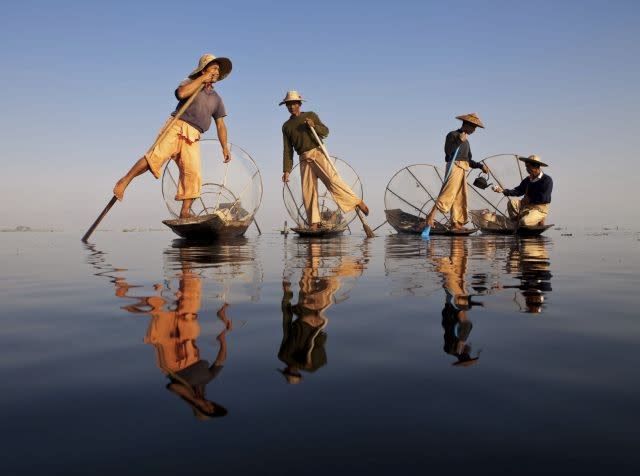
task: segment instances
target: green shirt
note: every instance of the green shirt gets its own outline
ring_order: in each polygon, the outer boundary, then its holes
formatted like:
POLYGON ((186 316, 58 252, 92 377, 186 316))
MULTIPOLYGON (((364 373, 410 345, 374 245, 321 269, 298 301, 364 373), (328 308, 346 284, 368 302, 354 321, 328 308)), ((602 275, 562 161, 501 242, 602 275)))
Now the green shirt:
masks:
POLYGON ((315 129, 319 137, 323 139, 328 136, 329 132, 328 128, 322 123, 317 115, 313 112, 301 112, 299 116, 292 115, 289 120, 284 123, 282 127, 283 137, 283 172, 290 172, 293 167, 293 148, 298 155, 315 148, 319 146, 312 134, 308 126, 304 122, 307 118, 312 119, 315 124, 315 129))

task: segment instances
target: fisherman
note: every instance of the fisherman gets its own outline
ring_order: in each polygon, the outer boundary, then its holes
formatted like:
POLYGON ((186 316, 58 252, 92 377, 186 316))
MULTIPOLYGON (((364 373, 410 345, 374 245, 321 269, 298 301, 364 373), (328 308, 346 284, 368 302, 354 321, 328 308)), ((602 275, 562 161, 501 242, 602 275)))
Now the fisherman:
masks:
MULTIPOLYGON (((215 56, 211 54, 204 54, 200 59, 198 65, 178 87, 174 93, 179 102, 175 110, 171 115, 175 117, 177 113, 193 93, 198 94, 179 119, 175 121, 170 130, 155 146, 134 164, 127 174, 118 181, 113 190, 114 195, 121 201, 128 185, 136 177, 149 170, 158 179, 164 165, 170 159, 175 160, 179 170, 179 180, 175 200, 182 201, 180 218, 187 218, 194 215, 190 212, 191 203, 201 195, 201 171, 199 142, 201 135, 209 129, 213 117, 225 164, 232 159, 227 142, 227 130, 223 119, 226 115, 226 110, 222 99, 214 89, 213 84, 226 78, 231 73, 232 63, 228 58, 215 56)), ((172 120, 171 116, 165 125, 165 128, 172 120)), ((164 126, 158 137, 164 133, 164 126)))
POLYGON ((293 167, 293 149, 299 156, 303 201, 307 217, 307 222, 311 231, 317 230, 321 222, 321 217, 318 205, 318 194, 317 183, 318 177, 333 197, 337 205, 344 213, 357 208, 365 215, 369 215, 369 210, 366 204, 354 194, 350 187, 341 179, 315 139, 310 129, 314 127, 319 137, 324 138, 328 136, 329 130, 321 121, 315 112, 302 112, 301 107, 303 100, 302 96, 296 91, 288 91, 285 97, 278 105, 285 105, 292 116, 282 125, 283 139, 283 172, 282 181, 286 183, 289 179, 289 175, 293 167))
POLYGON ((520 225, 531 226, 544 224, 545 219, 548 214, 553 184, 552 178, 548 175, 542 172, 541 167, 545 167, 548 165, 542 162, 537 155, 532 155, 528 157, 518 157, 519 160, 525 163, 525 167, 529 175, 523 179, 521 183, 514 189, 504 189, 499 186, 493 187, 493 190, 506 196, 524 197, 520 200, 516 199, 510 199, 507 205, 507 209, 510 219, 516 222, 520 225))
POLYGON ((468 221, 467 206, 467 195, 466 172, 471 168, 475 169, 480 168, 485 173, 489 173, 488 165, 473 161, 468 136, 474 132, 477 127, 484 128, 483 124, 476 113, 467 114, 455 117, 462 121, 462 126, 458 129, 447 134, 444 147, 446 167, 445 180, 433 207, 426 218, 426 224, 432 227, 434 223, 437 209, 444 214, 451 212, 451 230, 461 230, 468 221))

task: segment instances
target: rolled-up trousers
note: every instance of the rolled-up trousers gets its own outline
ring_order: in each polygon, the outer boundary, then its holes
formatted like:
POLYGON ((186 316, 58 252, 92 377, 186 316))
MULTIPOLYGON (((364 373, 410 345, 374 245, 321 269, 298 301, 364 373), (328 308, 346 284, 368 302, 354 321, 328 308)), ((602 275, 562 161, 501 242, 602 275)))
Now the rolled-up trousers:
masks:
POLYGON ((352 211, 361 200, 340 177, 333 166, 328 160, 322 151, 320 147, 318 147, 305 152, 300 155, 300 167, 303 202, 306 212, 309 225, 321 222, 321 217, 318 205, 318 187, 317 180, 320 179, 332 196, 337 205, 344 212, 352 211))
POLYGON ((436 206, 439 211, 446 215, 451 210, 451 220, 452 224, 466 224, 468 220, 467 207, 467 195, 466 172, 470 167, 467 161, 456 161, 447 165, 451 169, 449 176, 436 200, 436 206))

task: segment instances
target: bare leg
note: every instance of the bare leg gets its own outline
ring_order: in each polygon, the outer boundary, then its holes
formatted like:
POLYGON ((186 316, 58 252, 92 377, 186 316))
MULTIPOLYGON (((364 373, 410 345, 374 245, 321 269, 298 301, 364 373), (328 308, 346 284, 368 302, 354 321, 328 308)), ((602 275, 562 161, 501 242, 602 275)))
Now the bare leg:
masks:
POLYGON ((190 211, 193 200, 194 199, 186 199, 182 201, 182 206, 180 214, 180 218, 187 218, 195 216, 190 211))
POLYGON ((427 226, 433 226, 434 222, 434 219, 437 207, 434 204, 434 206, 426 217, 426 219, 425 221, 427 226))
POLYGON ((122 177, 116 184, 113 190, 113 194, 117 197, 118 200, 123 200, 124 193, 127 187, 132 180, 136 177, 144 173, 149 170, 148 164, 145 158, 143 157, 136 162, 125 176, 122 177))
POLYGON ((365 202, 361 200, 356 206, 365 216, 368 216, 369 214, 369 209, 365 202))

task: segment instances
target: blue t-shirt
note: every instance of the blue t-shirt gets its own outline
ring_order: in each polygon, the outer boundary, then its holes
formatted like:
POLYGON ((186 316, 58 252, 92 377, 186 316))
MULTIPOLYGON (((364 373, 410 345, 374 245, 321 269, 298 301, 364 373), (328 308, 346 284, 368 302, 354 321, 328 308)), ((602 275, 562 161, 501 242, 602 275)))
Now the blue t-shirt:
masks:
MULTIPOLYGON (((225 107, 221 98, 213 88, 209 89, 202 89, 187 109, 183 114, 180 119, 192 125, 202 133, 206 132, 211 126, 212 119, 218 119, 227 115, 225 107)), ((177 112, 188 99, 188 97, 180 100, 175 111, 170 115, 175 116, 177 112)), ((182 82, 180 86, 186 85, 193 80, 187 79, 182 82)), ((177 88, 175 93, 177 98, 177 88)))

